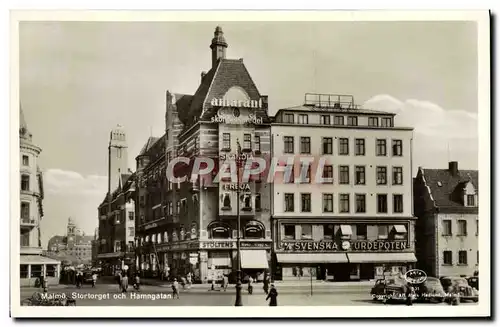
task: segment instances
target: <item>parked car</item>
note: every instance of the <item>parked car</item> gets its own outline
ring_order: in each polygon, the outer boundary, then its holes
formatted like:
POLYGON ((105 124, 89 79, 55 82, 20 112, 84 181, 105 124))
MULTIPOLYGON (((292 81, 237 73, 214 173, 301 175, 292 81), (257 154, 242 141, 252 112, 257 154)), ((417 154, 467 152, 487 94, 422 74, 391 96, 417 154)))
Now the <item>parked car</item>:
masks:
POLYGON ((474 288, 469 285, 467 279, 460 277, 441 277, 440 280, 443 287, 446 292, 450 293, 449 289, 451 285, 451 294, 447 294, 447 300, 450 299, 451 301, 451 295, 455 294, 459 295, 460 300, 471 300, 474 302, 478 302, 479 295, 478 290, 474 288))
POLYGON ((373 287, 370 292, 373 299, 377 301, 395 302, 404 301, 406 300, 406 284, 405 280, 397 277, 393 277, 385 279, 378 279, 373 287))
POLYGON ((479 278, 478 276, 468 277, 467 280, 469 285, 477 290, 479 290, 479 278))
POLYGON ((434 277, 427 277, 425 281, 421 284, 415 286, 418 301, 429 302, 439 302, 437 303, 443 302, 446 297, 446 294, 442 285, 439 279, 434 277))

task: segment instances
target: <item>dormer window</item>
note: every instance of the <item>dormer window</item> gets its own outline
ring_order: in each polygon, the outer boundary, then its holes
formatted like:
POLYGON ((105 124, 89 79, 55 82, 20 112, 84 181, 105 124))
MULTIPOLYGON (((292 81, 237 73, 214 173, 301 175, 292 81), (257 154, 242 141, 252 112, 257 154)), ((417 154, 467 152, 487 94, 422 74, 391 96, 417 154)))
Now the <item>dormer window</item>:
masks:
POLYGON ((477 194, 474 186, 471 182, 467 182, 464 189, 463 188, 464 194, 463 192, 464 196, 463 200, 464 206, 471 207, 476 207, 478 206, 477 202, 477 194))
POLYGON ((475 195, 467 195, 467 206, 472 207, 476 206, 475 201, 475 195))

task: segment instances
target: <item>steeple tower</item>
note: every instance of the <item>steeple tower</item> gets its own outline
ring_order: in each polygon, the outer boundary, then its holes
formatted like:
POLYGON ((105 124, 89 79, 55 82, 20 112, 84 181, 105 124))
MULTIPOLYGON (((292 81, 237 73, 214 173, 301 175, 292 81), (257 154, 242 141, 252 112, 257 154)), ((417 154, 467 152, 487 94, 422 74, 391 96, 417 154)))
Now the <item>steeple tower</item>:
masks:
POLYGON ((124 129, 122 125, 118 125, 110 132, 110 140, 108 150, 108 190, 109 194, 113 193, 119 185, 119 181, 121 174, 127 173, 128 169, 128 148, 126 138, 126 134, 124 129))
POLYGON ((228 45, 224 37, 224 34, 221 27, 217 26, 214 33, 214 37, 212 40, 210 47, 212 50, 212 68, 215 68, 219 59, 225 59, 226 55, 226 49, 228 45))

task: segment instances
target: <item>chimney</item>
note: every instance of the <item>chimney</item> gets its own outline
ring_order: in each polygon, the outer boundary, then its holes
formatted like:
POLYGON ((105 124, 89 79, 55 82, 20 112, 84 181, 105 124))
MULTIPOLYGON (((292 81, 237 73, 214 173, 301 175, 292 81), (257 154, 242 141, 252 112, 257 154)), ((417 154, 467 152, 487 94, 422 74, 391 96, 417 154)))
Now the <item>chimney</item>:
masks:
POLYGON ((450 174, 454 176, 457 176, 458 174, 458 162, 456 161, 453 161, 449 162, 449 167, 448 169, 450 174))
POLYGON ((204 77, 205 77, 207 73, 204 71, 202 72, 201 73, 201 83, 203 83, 204 77))

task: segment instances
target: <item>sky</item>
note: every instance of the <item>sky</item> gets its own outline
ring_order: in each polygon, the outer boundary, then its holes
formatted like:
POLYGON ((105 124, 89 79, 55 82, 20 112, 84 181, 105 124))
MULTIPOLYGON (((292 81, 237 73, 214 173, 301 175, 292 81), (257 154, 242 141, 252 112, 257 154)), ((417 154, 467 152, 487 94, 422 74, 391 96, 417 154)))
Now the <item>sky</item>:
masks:
POLYGON ((448 161, 459 161, 459 169, 478 169, 477 31, 475 22, 450 22, 218 22, 64 22, 20 22, 20 57, 20 97, 26 121, 35 143, 42 148, 39 164, 44 173, 45 201, 45 216, 41 225, 43 247, 51 236, 64 234, 68 217, 72 217, 87 234, 93 234, 98 223, 97 207, 104 197, 107 187, 107 148, 110 130, 118 124, 123 125, 127 133, 130 168, 135 169, 135 158, 150 135, 160 136, 164 133, 165 99, 166 89, 176 93, 194 94, 199 84, 201 71, 209 71, 211 64, 210 44, 216 24, 222 26, 228 45, 227 58, 242 58, 261 94, 268 95, 271 115, 281 108, 303 104, 305 92, 354 95, 355 102, 369 108, 397 113, 395 125, 414 127, 414 167, 447 168, 448 161))

